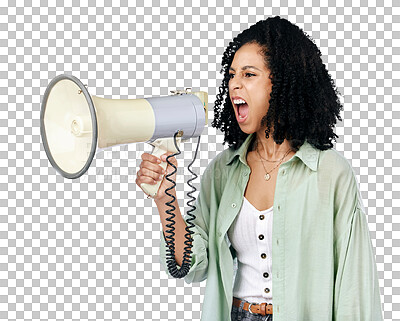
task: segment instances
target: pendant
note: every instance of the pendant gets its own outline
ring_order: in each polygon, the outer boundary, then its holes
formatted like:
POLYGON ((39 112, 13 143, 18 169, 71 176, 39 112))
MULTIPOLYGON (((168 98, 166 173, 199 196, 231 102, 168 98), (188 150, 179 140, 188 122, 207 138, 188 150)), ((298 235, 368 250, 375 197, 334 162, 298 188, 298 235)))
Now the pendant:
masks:
POLYGON ((270 177, 269 173, 266 173, 264 177, 265 180, 269 180, 270 178, 270 177))

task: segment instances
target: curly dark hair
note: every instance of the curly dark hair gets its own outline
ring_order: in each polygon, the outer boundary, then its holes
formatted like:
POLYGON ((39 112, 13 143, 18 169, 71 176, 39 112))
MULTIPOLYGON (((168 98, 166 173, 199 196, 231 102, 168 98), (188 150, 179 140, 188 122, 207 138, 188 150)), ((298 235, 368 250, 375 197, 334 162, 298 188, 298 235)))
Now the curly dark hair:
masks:
POLYGON ((261 46, 266 66, 270 71, 270 76, 272 87, 268 111, 261 121, 261 126, 266 126, 266 138, 268 138, 271 131, 271 122, 273 122, 273 140, 280 145, 286 138, 295 152, 304 143, 305 139, 312 145, 322 151, 333 147, 331 140, 336 140, 333 128, 337 117, 341 122, 340 111, 344 109, 340 102, 335 85, 321 59, 321 53, 314 41, 297 26, 278 16, 259 21, 239 34, 229 43, 223 55, 220 73, 224 72, 224 78, 220 87, 214 106, 214 118, 212 126, 224 132, 224 144, 228 142, 229 147, 236 149, 244 142, 248 135, 241 130, 235 117, 234 110, 229 95, 229 69, 233 60, 235 52, 246 43, 256 43, 261 46), (225 102, 221 109, 221 104, 226 94, 225 102))

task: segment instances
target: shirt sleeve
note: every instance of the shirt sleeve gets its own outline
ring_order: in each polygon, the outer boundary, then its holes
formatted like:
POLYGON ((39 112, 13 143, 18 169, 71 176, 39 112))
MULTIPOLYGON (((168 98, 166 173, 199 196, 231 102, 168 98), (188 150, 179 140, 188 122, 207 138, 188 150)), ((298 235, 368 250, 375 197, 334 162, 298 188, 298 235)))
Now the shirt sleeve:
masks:
MULTIPOLYGON (((195 215, 195 219, 189 221, 195 225, 189 229, 195 233, 191 234, 193 239, 191 252, 191 266, 188 273, 184 279, 186 283, 200 282, 205 280, 207 278, 208 266, 208 245, 209 237, 208 233, 209 229, 209 223, 211 204, 213 198, 214 188, 214 178, 213 171, 215 160, 210 162, 201 178, 201 184, 199 194, 194 204, 196 208, 191 213, 183 216, 187 226, 187 219, 195 215)), ((161 229, 160 246, 160 262, 165 272, 171 277, 167 265, 167 256, 169 252, 167 247, 165 238, 162 230, 161 229)))
POLYGON ((340 236, 335 242, 334 250, 335 258, 334 317, 334 321, 344 320, 349 321, 383 321, 380 296, 379 283, 375 258, 374 251, 369 232, 367 220, 365 212, 358 203, 353 212, 350 227, 344 232, 340 236))

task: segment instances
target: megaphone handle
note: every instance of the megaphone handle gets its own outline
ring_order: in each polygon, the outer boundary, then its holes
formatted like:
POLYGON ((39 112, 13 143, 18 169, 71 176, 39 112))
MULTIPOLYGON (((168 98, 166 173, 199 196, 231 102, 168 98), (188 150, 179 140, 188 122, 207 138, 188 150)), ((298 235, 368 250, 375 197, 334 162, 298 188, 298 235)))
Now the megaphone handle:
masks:
MULTIPOLYGON (((154 147, 152 153, 152 154, 158 158, 162 155, 168 152, 176 153, 179 152, 175 147, 174 138, 162 138, 158 139, 150 144, 154 147)), ((161 184, 162 179, 155 184, 151 184, 143 183, 140 185, 144 192, 152 197, 155 197, 161 184)), ((166 170, 168 163, 163 161, 160 165, 164 170, 166 170)), ((176 143, 179 149, 181 140, 181 136, 176 138, 176 143)))
MULTIPOLYGON (((143 183, 140 185, 144 192, 152 197, 155 197, 159 188, 161 184, 162 180, 160 180, 155 184, 151 184, 143 183)), ((159 147, 155 146, 152 152, 152 155, 156 156, 158 159, 162 155, 166 153, 167 151, 159 147)), ((166 170, 168 163, 166 162, 161 162, 159 165, 165 170, 166 170)))

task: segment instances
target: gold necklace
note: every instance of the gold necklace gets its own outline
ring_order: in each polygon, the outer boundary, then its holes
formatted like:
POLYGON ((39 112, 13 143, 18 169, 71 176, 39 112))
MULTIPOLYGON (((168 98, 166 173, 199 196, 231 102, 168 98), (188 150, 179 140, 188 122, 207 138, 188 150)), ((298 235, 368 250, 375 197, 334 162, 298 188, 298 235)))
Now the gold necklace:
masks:
MULTIPOLYGON (((274 161, 268 160, 264 158, 258 153, 262 159, 268 162, 275 163, 280 161, 281 160, 274 161)), ((258 139, 257 141, 256 139, 255 144, 253 148, 258 152, 258 139)))
MULTIPOLYGON (((256 149, 257 152, 260 158, 265 171, 266 171, 266 175, 265 173, 264 178, 265 180, 269 180, 270 178, 269 172, 270 173, 280 164, 290 151, 290 149, 288 150, 279 162, 273 169, 268 172, 265 167, 263 161, 263 159, 258 151, 258 149, 256 149)), ((270 161, 273 162, 278 162, 276 161, 270 161)))

